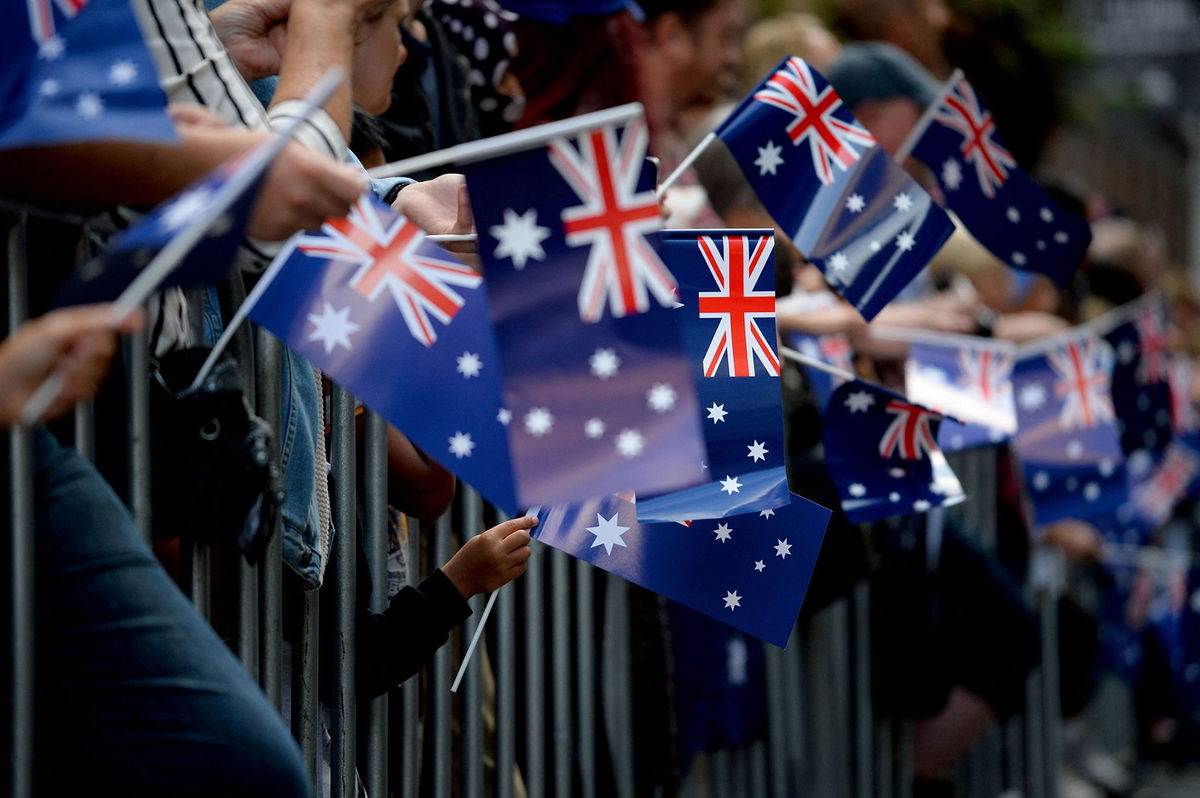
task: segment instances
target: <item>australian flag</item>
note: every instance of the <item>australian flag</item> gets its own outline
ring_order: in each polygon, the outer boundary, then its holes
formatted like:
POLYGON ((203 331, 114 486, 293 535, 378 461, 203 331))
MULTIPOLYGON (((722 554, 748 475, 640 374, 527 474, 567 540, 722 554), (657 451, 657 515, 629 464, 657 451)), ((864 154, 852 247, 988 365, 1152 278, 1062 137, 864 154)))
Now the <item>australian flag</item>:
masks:
POLYGON ((166 99, 158 83, 157 73, 128 0, 3 0, 5 25, 0 26, 0 51, 5 55, 0 70, 0 149, 104 139, 175 140, 174 128, 165 113, 166 99))
POLYGON ((1062 211, 1030 177, 1017 167, 1015 159, 996 139, 994 120, 972 87, 961 77, 945 92, 930 121, 911 152, 932 170, 941 188, 946 203, 976 239, 1001 260, 1016 268, 1043 273, 1062 285, 1068 282, 1087 250, 1091 237, 1086 221, 1062 211))
POLYGON ((1087 329, 1061 338, 1020 354, 1013 368, 1013 387, 1017 407, 1019 431, 1014 441, 1037 524, 1043 524, 1066 518, 1087 519, 1107 515, 1117 509, 1127 498, 1126 476, 1110 388, 1113 360, 1111 347, 1087 329))
POLYGON ((701 466, 705 453, 690 365, 673 314, 676 282, 651 243, 661 225, 652 172, 644 159, 649 136, 640 117, 622 127, 608 125, 465 166, 505 381, 504 404, 513 415, 509 435, 521 503, 548 504, 634 490, 642 494, 673 490, 708 480, 701 466), (535 192, 508 190, 518 186, 538 186, 535 192))
POLYGON ((662 496, 637 496, 638 521, 645 522, 717 518, 781 506, 789 501, 784 457, 780 373, 776 349, 773 240, 772 230, 663 231, 660 238, 660 253, 678 281, 680 306, 675 312, 692 365, 707 453, 704 463, 709 482, 662 496))
MULTIPOLYGON (((801 333, 788 333, 787 340, 791 347, 809 357, 823 362, 834 368, 853 374, 855 369, 853 348, 847 335, 839 333, 820 335, 812 335, 801 333)), ((824 370, 801 363, 806 381, 816 401, 817 406, 823 409, 828 403, 834 390, 846 381, 843 378, 824 370)))
POLYGON ((856 523, 927 511, 933 507, 954 505, 965 498, 962 487, 937 443, 937 432, 942 416, 929 408, 912 402, 885 388, 855 379, 836 388, 825 411, 823 429, 826 465, 842 499, 842 507, 851 521, 856 523))
POLYGON ((768 211, 794 244, 823 271, 827 281, 869 320, 910 282, 933 256, 953 231, 953 223, 921 187, 876 143, 872 135, 854 118, 825 78, 800 58, 789 57, 747 96, 714 132, 729 148, 768 211))
POLYGON ((348 217, 328 221, 319 232, 294 237, 261 280, 265 284, 249 315, 407 434, 413 442, 509 514, 518 508, 506 428, 514 416, 502 404, 502 371, 490 324, 487 300, 480 276, 429 240, 417 226, 367 193, 357 201, 348 217))
POLYGON ((1016 430, 1016 414, 1012 396, 1011 375, 1014 349, 1012 345, 990 339, 962 336, 945 336, 940 340, 931 339, 912 342, 906 364, 906 391, 911 400, 927 405, 953 417, 943 421, 939 431, 939 444, 944 451, 957 451, 1000 443, 1008 439, 1016 430))
POLYGON ((128 288, 157 254, 173 240, 181 236, 200 233, 199 239, 155 289, 217 282, 231 270, 267 168, 278 149, 275 142, 265 142, 254 150, 231 160, 160 205, 112 240, 106 250, 74 271, 60 290, 56 304, 68 305, 115 300, 128 288))
POLYGON ((634 504, 615 496, 577 504, 541 508, 538 512, 539 523, 532 532, 535 538, 578 558, 779 647, 785 647, 807 588, 830 515, 828 510, 793 494, 790 503, 775 509, 685 525, 681 523, 639 524, 634 504))
POLYGON ((1156 295, 1116 311, 1122 319, 1104 335, 1115 354, 1112 382, 1112 398, 1123 450, 1126 454, 1132 476, 1137 479, 1145 475, 1150 464, 1160 462, 1173 434, 1171 379, 1171 358, 1167 346, 1164 308, 1156 295))

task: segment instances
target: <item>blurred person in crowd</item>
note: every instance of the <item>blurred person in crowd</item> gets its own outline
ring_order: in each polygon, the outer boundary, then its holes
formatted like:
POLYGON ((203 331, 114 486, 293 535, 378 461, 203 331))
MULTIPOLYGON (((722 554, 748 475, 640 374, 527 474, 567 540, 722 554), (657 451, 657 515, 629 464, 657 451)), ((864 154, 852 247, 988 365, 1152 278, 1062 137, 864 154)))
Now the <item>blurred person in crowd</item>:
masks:
POLYGON ((888 42, 909 53, 930 72, 941 79, 949 76, 951 69, 944 52, 944 38, 952 20, 952 14, 944 0, 835 0, 835 25, 844 30, 850 39, 888 42))
POLYGON ((742 87, 747 89, 755 85, 766 75, 788 54, 798 56, 822 73, 837 56, 841 46, 834 34, 815 15, 804 13, 788 13, 762 19, 750 26, 746 33, 744 41, 745 58, 740 73, 742 87))
POLYGON ((513 68, 513 63, 518 54, 515 27, 517 15, 501 7, 497 0, 433 0, 429 5, 429 12, 440 20, 469 66, 467 76, 470 97, 479 123, 480 135, 487 137, 510 131, 524 113, 524 91, 513 68))

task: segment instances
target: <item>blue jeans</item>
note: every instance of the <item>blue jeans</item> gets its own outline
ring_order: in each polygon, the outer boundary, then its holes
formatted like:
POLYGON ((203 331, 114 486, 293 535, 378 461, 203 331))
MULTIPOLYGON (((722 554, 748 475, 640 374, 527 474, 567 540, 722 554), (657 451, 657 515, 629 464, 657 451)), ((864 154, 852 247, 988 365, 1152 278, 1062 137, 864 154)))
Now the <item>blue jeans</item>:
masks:
POLYGON ((287 727, 234 656, 165 573, 135 529, 127 510, 97 472, 72 449, 64 448, 44 429, 36 436, 36 490, 37 732, 35 779, 42 795, 233 796, 309 796, 311 780, 287 727))

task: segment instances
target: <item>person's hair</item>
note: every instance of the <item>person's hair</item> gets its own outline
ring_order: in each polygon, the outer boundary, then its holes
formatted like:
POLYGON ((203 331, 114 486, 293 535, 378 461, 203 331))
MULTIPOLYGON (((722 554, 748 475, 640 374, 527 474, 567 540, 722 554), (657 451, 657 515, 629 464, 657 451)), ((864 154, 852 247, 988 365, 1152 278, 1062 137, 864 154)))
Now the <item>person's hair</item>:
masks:
POLYGON ((807 13, 788 13, 759 21, 750 27, 745 36, 744 58, 741 71, 742 83, 748 87, 754 85, 770 71, 788 54, 798 56, 819 69, 823 69, 826 64, 814 62, 813 54, 808 51, 812 33, 817 32, 830 33, 818 17, 807 13))
POLYGON ((729 0, 639 0, 639 5, 644 14, 645 21, 648 25, 663 15, 670 13, 676 13, 689 25, 721 3, 729 0))

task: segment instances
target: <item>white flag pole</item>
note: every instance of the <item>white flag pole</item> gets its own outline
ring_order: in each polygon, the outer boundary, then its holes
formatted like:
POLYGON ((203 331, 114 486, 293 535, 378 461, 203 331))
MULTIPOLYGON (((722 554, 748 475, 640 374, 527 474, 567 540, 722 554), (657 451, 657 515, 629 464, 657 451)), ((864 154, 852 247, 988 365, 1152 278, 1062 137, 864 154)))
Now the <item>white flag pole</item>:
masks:
POLYGON ((710 132, 702 139, 684 159, 658 187, 656 191, 656 199, 661 201, 668 190, 709 146, 717 139, 716 132, 710 132))
POLYGON ((465 243, 476 242, 478 238, 477 234, 471 233, 469 234, 435 234, 426 236, 427 240, 437 243, 465 243))
POLYGON ((902 163, 911 153, 917 142, 928 127, 943 101, 953 89, 955 84, 965 76, 961 69, 955 69, 951 76, 942 86, 935 98, 924 110, 922 115, 908 136, 893 156, 897 162, 902 163))
POLYGON ((955 345, 975 349, 1001 350, 1010 354, 1015 353, 1016 345, 1011 342, 1000 339, 923 329, 871 324, 866 328, 872 338, 891 341, 910 343, 928 343, 938 345, 955 345))
POLYGON ((833 366, 817 358, 814 358, 787 347, 780 347, 779 353, 790 359, 848 381, 856 380, 857 376, 848 371, 833 366))
POLYGON ((456 693, 474 653, 499 592, 503 586, 490 594, 473 636, 465 653, 459 669, 450 689, 451 693, 456 693))
POLYGON ((467 163, 534 147, 555 138, 569 137, 590 129, 607 125, 622 124, 644 115, 640 102, 624 105, 459 145, 380 166, 369 170, 368 174, 374 179, 402 176, 449 164, 467 163))

